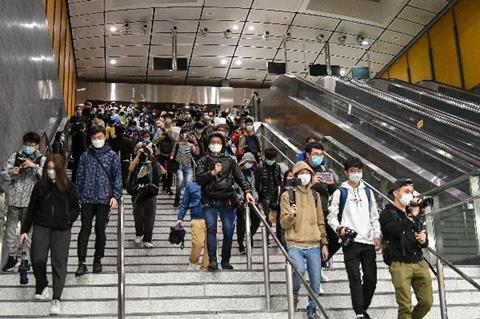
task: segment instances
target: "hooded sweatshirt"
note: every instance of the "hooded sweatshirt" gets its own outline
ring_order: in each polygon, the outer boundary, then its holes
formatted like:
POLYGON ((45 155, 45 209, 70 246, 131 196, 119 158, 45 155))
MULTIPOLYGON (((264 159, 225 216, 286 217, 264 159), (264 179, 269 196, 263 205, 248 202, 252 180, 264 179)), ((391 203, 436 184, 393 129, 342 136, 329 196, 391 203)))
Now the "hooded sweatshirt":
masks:
POLYGON ((357 188, 353 188, 348 182, 343 182, 341 187, 347 188, 348 192, 343 212, 341 221, 338 220, 340 197, 340 190, 337 190, 333 193, 329 207, 328 223, 335 231, 340 225, 345 226, 356 231, 358 234, 355 239, 355 242, 373 245, 374 238, 379 239, 381 234, 379 220, 379 215, 375 197, 371 193, 370 205, 367 197, 365 184, 362 181, 357 188))
POLYGON ((310 248, 328 244, 322 207, 320 196, 317 196, 317 203, 315 203, 315 198, 312 192, 313 178, 314 172, 307 163, 300 161, 295 164, 292 171, 295 175, 303 169, 307 169, 312 175, 312 181, 306 186, 297 186, 295 189, 295 202, 297 209, 297 213, 294 217, 290 204, 290 201, 288 192, 284 192, 281 197, 280 203, 281 209, 281 214, 280 218, 281 224, 284 229, 288 246, 294 246, 304 248, 310 248))

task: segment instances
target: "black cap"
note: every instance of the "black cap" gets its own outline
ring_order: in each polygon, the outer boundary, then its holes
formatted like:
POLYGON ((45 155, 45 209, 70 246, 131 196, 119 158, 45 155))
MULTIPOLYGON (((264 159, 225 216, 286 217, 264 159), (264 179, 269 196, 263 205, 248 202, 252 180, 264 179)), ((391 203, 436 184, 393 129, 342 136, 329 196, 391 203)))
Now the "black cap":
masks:
POLYGON ((412 179, 408 178, 403 178, 395 181, 392 186, 388 193, 390 195, 392 195, 394 191, 404 186, 410 185, 414 184, 413 183, 412 179))

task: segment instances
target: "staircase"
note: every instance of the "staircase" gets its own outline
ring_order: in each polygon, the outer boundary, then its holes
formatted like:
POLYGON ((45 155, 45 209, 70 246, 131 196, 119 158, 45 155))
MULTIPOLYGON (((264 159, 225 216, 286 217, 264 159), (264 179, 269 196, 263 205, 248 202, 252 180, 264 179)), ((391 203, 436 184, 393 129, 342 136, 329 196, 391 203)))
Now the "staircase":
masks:
MULTIPOLYGON (((227 318, 236 319, 274 319, 287 318, 286 309, 285 266, 283 257, 276 248, 270 248, 272 311, 264 311, 263 278, 260 232, 256 235, 252 271, 246 271, 246 257, 238 254, 235 234, 231 261, 236 270, 211 273, 196 271, 187 271, 190 248, 190 234, 187 221, 186 246, 184 250, 169 244, 168 239, 169 228, 176 221, 176 210, 172 207, 173 197, 162 194, 157 199, 157 214, 154 231, 154 249, 138 248, 133 241, 135 234, 130 196, 125 195, 125 224, 126 242, 125 246, 126 280, 126 317, 168 319, 178 318, 193 319, 227 318)), ((81 222, 76 222, 72 230, 72 239, 66 284, 62 298, 63 315, 58 318, 117 318, 117 278, 116 267, 117 245, 116 238, 117 216, 114 209, 107 230, 107 242, 106 255, 103 260, 104 272, 100 274, 89 274, 75 279, 74 274, 77 264, 77 237, 81 222)), ((0 318, 48 318, 49 303, 32 300, 34 279, 33 274, 29 274, 29 285, 20 286, 18 273, 1 273, 0 278, 0 318)), ((330 281, 322 285, 326 292, 320 299, 332 319, 354 318, 350 303, 349 287, 340 252, 334 259, 333 269, 326 271, 330 281)), ((446 278, 449 319, 480 318, 480 293, 446 267, 446 278)), ((396 319, 396 305, 389 273, 379 255, 377 291, 369 312, 373 318, 396 319)), ((480 267, 461 267, 467 274, 480 282, 480 267)), ((435 306, 427 318, 432 319, 440 318, 437 294, 435 293, 435 306)), ((299 308, 304 309, 306 305, 305 291, 303 288, 299 308)), ((94 234, 92 234, 88 252, 93 255, 94 234)), ((300 311, 295 318, 306 318, 304 311, 300 311)), ((87 258, 87 264, 91 272, 92 258, 87 258)))

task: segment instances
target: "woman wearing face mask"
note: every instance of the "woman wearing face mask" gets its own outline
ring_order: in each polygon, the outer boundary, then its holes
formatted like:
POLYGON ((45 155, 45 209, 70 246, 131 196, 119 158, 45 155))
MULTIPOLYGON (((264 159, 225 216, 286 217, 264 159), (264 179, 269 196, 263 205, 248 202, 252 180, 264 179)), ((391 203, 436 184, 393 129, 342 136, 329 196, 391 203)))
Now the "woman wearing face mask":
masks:
POLYGON ((32 193, 28 210, 25 218, 22 223, 20 239, 22 243, 28 240, 28 233, 33 224, 31 254, 33 271, 36 282, 35 300, 47 300, 52 297, 48 287, 47 272, 47 262, 49 251, 52 267, 53 289, 53 298, 51 302, 50 314, 61 314, 60 300, 65 281, 67 270, 67 263, 70 244, 72 225, 79 215, 79 202, 75 186, 67 179, 63 160, 59 154, 52 154, 46 160, 41 179, 35 186, 32 193))
POLYGON ((237 154, 242 155, 246 152, 250 152, 254 155, 256 160, 259 162, 261 157, 261 146, 260 141, 254 130, 254 123, 252 118, 248 118, 245 123, 246 124, 245 128, 244 133, 239 139, 238 150, 237 154))
POLYGON ((66 155, 65 154, 64 144, 65 146, 65 135, 63 131, 58 131, 55 136, 54 142, 52 145, 52 153, 55 154, 59 154, 65 162, 66 155))
MULTIPOLYGON (((321 261, 328 259, 328 241, 326 235, 325 225, 320 196, 312 189, 314 172, 307 163, 300 161, 295 164, 292 171, 296 178, 301 179, 301 185, 296 186, 292 189, 287 191, 282 194, 280 204, 281 208, 281 224, 285 231, 286 238, 289 256, 294 260, 295 264, 302 274, 308 271, 310 282, 310 286, 317 296, 319 295, 321 278, 321 261)), ((307 315, 309 319, 318 318, 316 306, 315 302, 309 298, 307 309, 307 315)), ((300 288, 300 280, 294 273, 293 282, 293 290, 294 294, 295 308, 298 302, 298 295, 300 288)))

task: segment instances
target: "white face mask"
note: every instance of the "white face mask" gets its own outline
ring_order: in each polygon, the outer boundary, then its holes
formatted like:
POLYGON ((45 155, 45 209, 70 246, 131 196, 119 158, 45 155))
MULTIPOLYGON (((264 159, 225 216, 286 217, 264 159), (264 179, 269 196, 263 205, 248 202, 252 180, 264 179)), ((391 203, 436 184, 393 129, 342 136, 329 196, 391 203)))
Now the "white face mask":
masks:
POLYGON ((56 171, 53 169, 48 169, 47 172, 48 177, 52 180, 55 180, 56 176, 56 171))
POLYGON ((60 138, 60 142, 64 142, 65 140, 65 136, 61 136, 60 138))
POLYGON ((406 206, 410 205, 410 203, 413 199, 413 194, 409 193, 404 193, 406 194, 403 194, 399 201, 402 205, 406 206))
POLYGON ((253 125, 247 125, 246 127, 247 131, 253 131, 253 127, 254 129, 253 125))
POLYGON ((253 163, 248 162, 243 165, 245 169, 251 169, 253 167, 253 163))
POLYGON ((360 182, 361 181, 363 177, 363 173, 361 172, 355 172, 357 173, 353 173, 349 174, 348 178, 351 182, 356 183, 360 182))
POLYGON ((311 180, 311 174, 307 173, 303 174, 299 174, 298 177, 301 181, 302 185, 305 186, 309 184, 311 180))
POLYGON ((209 150, 214 153, 220 153, 222 149, 222 145, 220 144, 209 144, 209 150))
POLYGON ((92 141, 92 145, 96 148, 102 148, 105 144, 105 140, 99 139, 93 139, 92 141))

